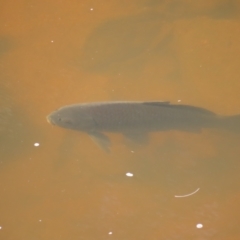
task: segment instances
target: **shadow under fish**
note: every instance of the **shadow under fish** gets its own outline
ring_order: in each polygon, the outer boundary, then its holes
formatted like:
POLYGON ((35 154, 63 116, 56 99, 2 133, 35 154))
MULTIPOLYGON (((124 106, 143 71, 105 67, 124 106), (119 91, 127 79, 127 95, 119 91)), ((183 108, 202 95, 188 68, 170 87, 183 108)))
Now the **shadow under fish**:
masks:
POLYGON ((151 12, 135 16, 129 16, 117 19, 107 21, 99 25, 90 35, 82 49, 81 56, 77 57, 77 63, 86 71, 98 73, 108 73, 114 71, 118 73, 120 68, 121 69, 128 66, 128 60, 132 66, 132 61, 140 55, 145 52, 149 52, 149 49, 157 36, 162 26, 162 17, 159 13, 151 12))
MULTIPOLYGON (((82 48, 80 52, 75 55, 75 64, 83 70, 92 73, 110 74, 129 73, 134 72, 135 74, 142 70, 147 62, 154 57, 157 58, 167 58, 158 51, 158 48, 165 49, 169 52, 168 57, 176 61, 176 46, 172 46, 176 41, 177 35, 174 34, 174 22, 181 20, 192 19, 202 17, 217 19, 226 19, 238 16, 237 7, 235 1, 222 1, 218 3, 203 7, 197 8, 194 3, 183 1, 171 1, 167 2, 163 1, 148 1, 147 3, 149 10, 140 14, 123 16, 115 19, 109 19, 101 23, 91 32, 82 48), (166 46, 166 40, 168 43, 166 46)), ((176 69, 179 64, 175 64, 176 69)))
POLYGON ((199 132, 203 128, 216 128, 234 131, 240 131, 240 115, 230 116, 221 116, 203 108, 186 105, 175 105, 168 102, 135 102, 103 102, 76 104, 63 107, 55 111, 47 116, 47 121, 52 124, 60 127, 79 131, 87 133, 100 147, 106 151, 110 151, 110 139, 103 133, 121 133, 128 138, 136 142, 144 142, 149 132, 154 132, 172 130, 195 132, 199 132))

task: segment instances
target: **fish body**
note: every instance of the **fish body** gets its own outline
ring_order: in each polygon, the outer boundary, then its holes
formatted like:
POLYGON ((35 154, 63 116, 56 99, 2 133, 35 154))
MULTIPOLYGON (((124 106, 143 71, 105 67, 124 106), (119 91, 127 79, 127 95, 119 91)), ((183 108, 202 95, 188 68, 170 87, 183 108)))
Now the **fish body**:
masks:
POLYGON ((222 117, 208 110, 202 108, 185 105, 176 105, 165 102, 156 101, 154 102, 103 102, 76 104, 63 107, 55 111, 48 116, 47 117, 48 122, 61 127, 69 129, 76 130, 88 133, 100 146, 106 150, 108 150, 110 145, 110 141, 104 132, 117 132, 122 134, 135 141, 142 141, 149 132, 153 132, 171 130, 190 131, 197 132, 204 128, 228 128, 230 123, 234 124, 237 122, 240 126, 240 116, 238 115, 231 117, 222 117))

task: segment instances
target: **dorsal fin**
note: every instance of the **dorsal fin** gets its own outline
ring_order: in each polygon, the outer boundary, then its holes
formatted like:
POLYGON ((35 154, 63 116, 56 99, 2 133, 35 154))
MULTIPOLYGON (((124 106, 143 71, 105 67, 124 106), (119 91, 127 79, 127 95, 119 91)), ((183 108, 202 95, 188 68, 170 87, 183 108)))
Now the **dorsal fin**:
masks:
POLYGON ((209 110, 199 107, 192 106, 188 105, 168 105, 171 106, 175 108, 182 109, 180 108, 185 109, 191 111, 196 111, 194 112, 202 113, 210 115, 216 115, 215 113, 209 110))
POLYGON ((184 105, 170 104, 171 103, 167 101, 165 102, 145 102, 142 104, 154 106, 165 107, 180 109, 184 109, 186 110, 193 111, 206 114, 212 115, 216 115, 215 113, 206 109, 200 107, 196 107, 188 105, 184 105))

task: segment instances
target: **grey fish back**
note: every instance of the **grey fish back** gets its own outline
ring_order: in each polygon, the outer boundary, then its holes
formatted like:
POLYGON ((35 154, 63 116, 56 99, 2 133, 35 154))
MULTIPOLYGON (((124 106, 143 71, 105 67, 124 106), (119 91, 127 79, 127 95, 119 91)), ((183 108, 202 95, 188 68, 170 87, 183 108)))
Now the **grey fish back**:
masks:
POLYGON ((71 105, 63 107, 53 112, 47 116, 47 121, 52 124, 64 128, 85 132, 103 149, 108 152, 110 151, 111 142, 105 132, 114 132, 121 133, 127 138, 139 143, 145 143, 149 132, 172 130, 186 131, 191 132, 199 132, 203 128, 215 128, 228 130, 240 133, 240 115, 230 116, 220 116, 208 110, 197 107, 185 105, 173 105, 168 102, 133 102, 102 102, 78 104, 71 105))
POLYGON ((193 127, 199 125, 204 125, 208 123, 210 119, 214 119, 217 115, 212 112, 201 108, 184 105, 172 105, 167 102, 116 102, 112 103, 95 103, 87 105, 83 108, 86 113, 93 118, 95 125, 96 130, 103 131, 119 131, 136 130, 140 129, 142 130, 151 131, 162 130, 172 128, 184 128, 188 125, 193 127))

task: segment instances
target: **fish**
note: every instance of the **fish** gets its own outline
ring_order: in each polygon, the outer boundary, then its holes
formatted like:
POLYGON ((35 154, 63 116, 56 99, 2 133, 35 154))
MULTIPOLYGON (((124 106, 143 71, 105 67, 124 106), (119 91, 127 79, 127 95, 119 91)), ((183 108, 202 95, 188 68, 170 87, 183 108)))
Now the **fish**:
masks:
POLYGON ((211 128, 224 129, 234 131, 240 131, 240 115, 226 116, 222 116, 204 108, 188 105, 176 104, 172 104, 168 101, 148 101, 144 102, 140 101, 114 101, 112 102, 98 102, 74 104, 62 107, 47 116, 47 120, 50 124, 69 129, 87 133, 101 148, 107 152, 110 152, 111 142, 106 133, 120 133, 135 142, 142 143, 146 142, 149 133, 154 132, 168 131, 173 130, 191 132, 199 132, 205 128, 211 128))

